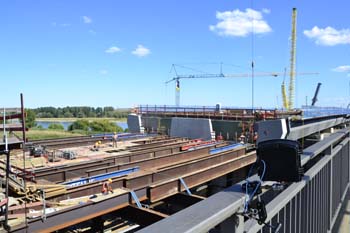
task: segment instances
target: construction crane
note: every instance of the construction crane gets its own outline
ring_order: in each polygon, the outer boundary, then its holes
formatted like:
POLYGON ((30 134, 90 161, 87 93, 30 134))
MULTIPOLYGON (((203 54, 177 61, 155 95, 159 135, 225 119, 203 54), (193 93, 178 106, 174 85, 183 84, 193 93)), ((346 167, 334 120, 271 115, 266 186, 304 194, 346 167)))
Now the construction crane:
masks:
POLYGON ((320 88, 322 83, 318 83, 314 96, 312 99, 312 103, 311 106, 314 106, 315 104, 318 100, 317 98, 319 93, 320 88))
POLYGON ((297 16, 297 12, 296 8, 293 8, 292 15, 292 22, 291 41, 290 62, 290 67, 289 74, 290 78, 289 83, 289 89, 288 87, 289 93, 288 98, 287 100, 287 95, 285 87, 285 82, 283 81, 281 86, 282 92, 282 96, 284 108, 288 110, 294 108, 295 90, 295 78, 296 72, 295 74, 296 54, 296 30, 297 16))
MULTIPOLYGON (((220 73, 214 74, 201 74, 183 75, 179 75, 176 70, 175 65, 173 63, 172 68, 175 73, 175 77, 165 82, 167 84, 174 81, 175 83, 175 105, 178 106, 180 105, 180 80, 183 79, 209 79, 214 78, 218 79, 237 78, 250 78, 251 74, 246 73, 228 74, 223 74, 221 69, 220 73)), ((279 72, 261 72, 259 73, 255 73, 254 77, 277 77, 282 75, 285 73, 279 72)), ((318 73, 298 73, 298 75, 313 75, 318 73)))

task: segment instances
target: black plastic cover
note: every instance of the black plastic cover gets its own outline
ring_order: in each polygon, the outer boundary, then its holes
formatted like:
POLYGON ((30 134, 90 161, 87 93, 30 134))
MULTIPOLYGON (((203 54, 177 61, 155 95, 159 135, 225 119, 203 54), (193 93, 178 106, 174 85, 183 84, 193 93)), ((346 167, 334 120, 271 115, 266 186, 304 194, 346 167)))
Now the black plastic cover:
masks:
MULTIPOLYGON (((302 152, 301 149, 300 144, 296 141, 281 139, 276 139, 262 142, 258 144, 257 152, 258 162, 264 160, 266 167, 265 175, 261 178, 265 181, 293 182, 297 182, 301 180, 303 174, 301 164, 300 156, 302 152)), ((263 166, 259 171, 259 176, 261 176, 263 172, 263 166)))

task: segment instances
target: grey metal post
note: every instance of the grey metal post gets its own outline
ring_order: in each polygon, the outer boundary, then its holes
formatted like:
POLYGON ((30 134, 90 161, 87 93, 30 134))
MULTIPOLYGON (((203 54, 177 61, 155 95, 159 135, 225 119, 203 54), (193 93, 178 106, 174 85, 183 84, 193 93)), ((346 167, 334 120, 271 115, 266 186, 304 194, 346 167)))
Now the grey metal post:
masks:
POLYGON ((6 198, 7 202, 6 202, 5 221, 4 228, 7 230, 9 230, 8 219, 8 210, 9 204, 8 206, 9 190, 9 179, 10 161, 10 152, 8 149, 8 141, 6 131, 6 118, 5 107, 3 110, 3 139, 5 144, 5 148, 4 152, 6 155, 6 182, 5 186, 6 194, 6 198))
POLYGON ((41 190, 42 194, 43 204, 43 209, 42 220, 45 221, 46 219, 46 199, 45 190, 43 189, 41 190))
POLYGON ((243 233, 244 231, 244 217, 240 215, 232 215, 232 216, 223 221, 219 226, 220 230, 221 233, 243 233))
POLYGON ((24 107, 23 95, 21 92, 20 96, 21 100, 21 108, 22 124, 22 133, 23 143, 26 143, 26 134, 25 129, 26 131, 25 126, 26 128, 25 119, 26 117, 24 107))
POLYGON ((332 207, 333 193, 333 178, 332 180, 333 174, 333 158, 331 158, 330 163, 330 177, 329 194, 329 219, 328 232, 330 232, 332 231, 331 227, 332 223, 332 214, 333 210, 332 212, 333 206, 332 207))
POLYGON ((4 228, 7 230, 11 229, 10 228, 8 224, 8 216, 9 200, 8 202, 9 194, 9 177, 10 171, 9 173, 10 167, 10 151, 8 151, 7 144, 7 137, 5 142, 6 147, 5 151, 6 157, 6 187, 5 185, 6 193, 6 197, 7 201, 6 204, 5 219, 5 223, 4 228))

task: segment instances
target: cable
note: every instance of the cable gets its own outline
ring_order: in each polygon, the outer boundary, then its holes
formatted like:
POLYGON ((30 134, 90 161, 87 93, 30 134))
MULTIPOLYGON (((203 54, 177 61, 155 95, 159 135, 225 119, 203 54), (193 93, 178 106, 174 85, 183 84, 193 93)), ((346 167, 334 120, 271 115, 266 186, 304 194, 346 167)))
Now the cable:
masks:
MULTIPOLYGON (((252 23, 252 28, 251 45, 251 60, 252 58, 251 66, 252 82, 251 86, 252 90, 252 113, 254 110, 254 18, 253 16, 252 23)), ((253 11, 253 0, 251 0, 251 8, 253 11)))
POLYGON ((261 161, 263 165, 263 171, 261 176, 259 180, 259 182, 256 186, 254 190, 251 194, 249 194, 248 189, 248 188, 250 181, 247 179, 249 178, 251 173, 253 169, 256 165, 258 163, 254 163, 251 167, 248 173, 248 175, 246 181, 246 197, 244 205, 244 213, 247 213, 249 204, 252 199, 257 191, 260 187, 263 179, 265 175, 266 169, 266 164, 264 160, 261 160, 261 161))

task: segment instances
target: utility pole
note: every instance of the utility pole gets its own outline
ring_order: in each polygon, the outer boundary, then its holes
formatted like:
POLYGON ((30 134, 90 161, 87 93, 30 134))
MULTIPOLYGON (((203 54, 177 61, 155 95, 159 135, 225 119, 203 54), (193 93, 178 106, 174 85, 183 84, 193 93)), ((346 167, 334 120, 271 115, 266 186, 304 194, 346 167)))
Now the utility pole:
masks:
POLYGON ((3 152, 1 153, 6 155, 6 181, 5 186, 6 196, 5 194, 6 202, 5 221, 4 228, 7 230, 9 230, 8 219, 8 210, 9 204, 8 206, 9 190, 9 184, 10 158, 10 152, 8 148, 8 140, 6 130, 6 112, 4 107, 3 110, 3 141, 5 145, 5 148, 3 152))

